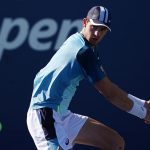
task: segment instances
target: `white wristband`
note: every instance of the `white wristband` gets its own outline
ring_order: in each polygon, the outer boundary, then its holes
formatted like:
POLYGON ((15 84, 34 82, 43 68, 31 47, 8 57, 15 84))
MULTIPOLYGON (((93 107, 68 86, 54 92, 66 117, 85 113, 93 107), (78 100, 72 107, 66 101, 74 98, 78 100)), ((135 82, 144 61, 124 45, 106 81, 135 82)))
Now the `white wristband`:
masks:
POLYGON ((133 106, 131 110, 127 112, 138 117, 142 119, 144 119, 145 118, 147 113, 147 109, 144 107, 145 101, 138 98, 130 94, 128 94, 128 98, 133 101, 133 106))
POLYGON ((128 98, 135 102, 141 106, 144 106, 145 102, 145 100, 143 100, 134 96, 130 94, 128 94, 128 98))

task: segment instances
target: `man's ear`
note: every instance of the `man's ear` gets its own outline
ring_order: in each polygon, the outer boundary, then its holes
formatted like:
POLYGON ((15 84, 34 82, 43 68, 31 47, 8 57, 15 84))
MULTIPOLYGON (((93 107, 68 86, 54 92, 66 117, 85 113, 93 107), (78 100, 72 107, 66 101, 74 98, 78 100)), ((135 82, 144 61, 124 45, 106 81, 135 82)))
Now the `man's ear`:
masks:
POLYGON ((86 27, 88 20, 89 19, 85 18, 82 20, 83 27, 86 27))

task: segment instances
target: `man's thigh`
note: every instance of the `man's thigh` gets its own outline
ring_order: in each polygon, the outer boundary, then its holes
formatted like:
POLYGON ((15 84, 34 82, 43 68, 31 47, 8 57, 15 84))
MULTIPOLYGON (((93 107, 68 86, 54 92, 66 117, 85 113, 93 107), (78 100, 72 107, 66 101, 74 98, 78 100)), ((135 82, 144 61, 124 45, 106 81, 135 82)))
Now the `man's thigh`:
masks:
POLYGON ((91 118, 89 118, 84 125, 80 131, 78 135, 75 140, 75 143, 88 145, 104 149, 109 150, 123 150, 124 148, 124 141, 122 137, 115 131, 107 126, 103 124, 98 121, 91 118))
POLYGON ((88 118, 89 117, 81 115, 74 113, 72 113, 72 112, 68 110, 65 115, 61 116, 57 113, 59 112, 53 111, 53 115, 55 120, 55 128, 57 136, 60 146, 64 149, 71 149, 74 145, 74 140, 77 136, 83 126, 88 118))

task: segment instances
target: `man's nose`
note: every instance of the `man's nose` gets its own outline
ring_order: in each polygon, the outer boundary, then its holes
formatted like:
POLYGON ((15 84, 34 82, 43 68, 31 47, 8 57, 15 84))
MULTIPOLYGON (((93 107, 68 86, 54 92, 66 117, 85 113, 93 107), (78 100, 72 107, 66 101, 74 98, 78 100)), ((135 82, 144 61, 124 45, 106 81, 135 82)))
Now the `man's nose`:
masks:
POLYGON ((94 33, 95 36, 99 36, 100 32, 101 31, 96 30, 94 33))

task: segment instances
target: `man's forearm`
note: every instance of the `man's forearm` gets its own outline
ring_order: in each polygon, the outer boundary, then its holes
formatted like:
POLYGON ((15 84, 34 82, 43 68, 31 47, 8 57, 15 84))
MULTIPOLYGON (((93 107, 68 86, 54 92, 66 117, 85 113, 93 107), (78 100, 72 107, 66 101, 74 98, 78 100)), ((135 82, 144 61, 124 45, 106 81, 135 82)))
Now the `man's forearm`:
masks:
POLYGON ((129 99, 126 92, 121 89, 116 85, 110 81, 106 76, 104 79, 96 83, 95 86, 98 91, 100 91, 101 94, 110 102, 114 105, 121 109, 125 111, 129 111, 133 106, 133 102, 129 99))
POLYGON ((145 101, 146 100, 142 100, 130 94, 128 94, 116 85, 110 81, 106 76, 104 79, 100 81, 95 84, 96 89, 100 91, 102 95, 104 95, 105 98, 114 105, 121 109, 125 111, 142 119, 144 119, 147 113, 147 109, 144 107, 145 101))
POLYGON ((127 111, 131 110, 131 109, 133 106, 133 102, 129 99, 127 95, 128 95, 126 92, 121 89, 116 85, 115 85, 113 82, 111 86, 112 86, 110 90, 111 90, 109 94, 107 95, 106 96, 104 92, 103 94, 106 98, 110 102, 114 105, 121 109, 122 110, 127 111))

